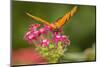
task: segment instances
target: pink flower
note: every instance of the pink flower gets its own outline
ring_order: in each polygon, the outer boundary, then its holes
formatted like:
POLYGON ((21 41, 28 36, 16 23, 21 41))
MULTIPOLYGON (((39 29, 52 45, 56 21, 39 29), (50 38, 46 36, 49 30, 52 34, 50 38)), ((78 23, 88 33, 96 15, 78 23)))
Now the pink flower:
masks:
POLYGON ((33 34, 35 37, 39 37, 41 35, 40 31, 34 31, 33 34))
POLYGON ((67 45, 70 45, 70 40, 67 39, 66 42, 67 45))
POLYGON ((38 38, 40 36, 40 32, 38 31, 29 31, 25 34, 24 39, 27 40, 30 44, 32 41, 33 40, 37 40, 37 36, 38 38))
POLYGON ((53 40, 56 44, 57 46, 59 41, 60 42, 62 38, 61 37, 60 35, 55 35, 53 38, 53 40))
POLYGON ((28 31, 25 35, 25 37, 24 35, 25 40, 31 40, 35 37, 34 36, 32 31, 28 31))
POLYGON ((40 35, 40 33, 41 32, 37 31, 37 28, 41 25, 39 24, 31 24, 29 28, 29 31, 25 34, 24 39, 28 41, 28 42, 32 42, 32 40, 36 40, 36 37, 40 35))
POLYGON ((45 30, 50 31, 54 30, 53 29, 53 28, 47 25, 44 26, 45 30))
POLYGON ((44 39, 43 41, 42 39, 41 46, 46 47, 49 45, 49 40, 48 39, 44 39))
POLYGON ((66 43, 68 45, 70 45, 70 40, 65 36, 67 35, 63 35, 62 37, 62 41, 66 43))
POLYGON ((43 28, 39 29, 40 33, 43 34, 47 34, 47 30, 46 32, 45 28, 43 28))
POLYGON ((68 45, 70 45, 70 40, 67 40, 69 39, 65 36, 67 35, 61 35, 57 33, 59 32, 55 32, 53 36, 53 40, 56 44, 57 46, 59 42, 62 42, 64 45, 64 43, 68 45))
POLYGON ((37 38, 34 37, 36 36, 34 36, 32 31, 29 31, 25 34, 24 39, 26 40, 31 44, 32 44, 32 40, 37 38))
POLYGON ((35 45, 36 43, 39 43, 41 46, 46 47, 49 45, 50 42, 53 42, 54 44, 58 45, 59 42, 61 42, 62 44, 67 44, 67 45, 70 45, 70 40, 69 41, 66 35, 62 35, 62 28, 59 29, 57 30, 53 30, 53 28, 47 25, 44 26, 43 28, 40 28, 40 24, 33 24, 30 26, 29 31, 25 34, 24 38, 25 38, 25 40, 27 40, 28 42, 33 42, 34 41, 35 45), (40 29, 38 29, 38 26, 40 29), (49 37, 48 36, 49 36, 49 37), (51 37, 51 38, 50 38, 51 37), (34 40, 35 40, 35 41, 34 40))
POLYGON ((31 24, 29 28, 30 31, 36 31, 39 26, 40 28, 40 24, 31 24))

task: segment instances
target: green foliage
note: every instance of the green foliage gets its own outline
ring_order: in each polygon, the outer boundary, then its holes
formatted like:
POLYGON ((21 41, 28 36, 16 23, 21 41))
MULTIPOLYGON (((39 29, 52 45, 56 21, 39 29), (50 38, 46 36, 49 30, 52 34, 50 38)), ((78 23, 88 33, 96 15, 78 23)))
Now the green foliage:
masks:
POLYGON ((95 44, 93 44, 92 47, 88 48, 87 48, 82 52, 67 52, 60 58, 59 62, 68 62, 66 61, 71 62, 75 62, 76 60, 79 61, 95 61, 96 59, 95 48, 95 44))
POLYGON ((60 41, 56 47, 55 48, 55 44, 49 44, 49 47, 40 47, 40 46, 35 49, 43 56, 48 59, 48 63, 57 63, 59 58, 63 55, 64 51, 64 49, 62 47, 62 43, 60 41))

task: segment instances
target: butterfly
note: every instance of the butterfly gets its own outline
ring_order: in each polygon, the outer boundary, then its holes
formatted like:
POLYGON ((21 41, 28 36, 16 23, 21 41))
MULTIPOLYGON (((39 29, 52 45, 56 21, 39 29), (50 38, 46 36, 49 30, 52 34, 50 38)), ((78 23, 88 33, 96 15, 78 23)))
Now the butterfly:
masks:
POLYGON ((77 6, 75 6, 70 10, 72 11, 67 12, 65 15, 58 19, 53 23, 50 23, 38 17, 31 15, 30 13, 26 13, 27 15, 33 19, 38 21, 44 24, 45 25, 47 25, 51 27, 52 28, 54 29, 52 30, 59 30, 64 24, 68 22, 70 18, 74 15, 77 10, 77 6))

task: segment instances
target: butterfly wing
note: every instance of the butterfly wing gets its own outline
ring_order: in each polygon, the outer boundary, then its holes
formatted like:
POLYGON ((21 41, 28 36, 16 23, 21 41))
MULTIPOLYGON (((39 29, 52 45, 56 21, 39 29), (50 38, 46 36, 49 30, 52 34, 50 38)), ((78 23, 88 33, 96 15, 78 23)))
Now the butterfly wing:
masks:
POLYGON ((69 12, 64 15, 61 19, 57 20, 57 22, 55 22, 55 27, 58 28, 62 27, 65 23, 66 22, 68 22, 70 18, 74 15, 77 9, 77 6, 74 6, 76 7, 72 7, 74 8, 69 12))
POLYGON ((72 17, 73 16, 77 9, 77 6, 75 6, 71 11, 67 13, 61 18, 58 19, 58 21, 57 19, 55 23, 51 24, 48 22, 38 17, 32 15, 28 13, 26 13, 27 15, 33 19, 38 21, 53 28, 54 29, 58 29, 64 25, 66 21, 67 22, 68 22, 71 16, 72 17))
POLYGON ((39 21, 40 22, 53 28, 56 28, 48 22, 38 17, 34 16, 29 13, 26 13, 28 16, 35 20, 39 21))

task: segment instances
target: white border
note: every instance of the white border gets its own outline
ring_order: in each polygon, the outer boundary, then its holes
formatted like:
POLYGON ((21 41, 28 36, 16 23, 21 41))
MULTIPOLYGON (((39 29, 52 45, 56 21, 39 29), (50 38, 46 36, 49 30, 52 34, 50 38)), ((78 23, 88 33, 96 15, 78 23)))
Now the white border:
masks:
POLYGON ((44 2, 57 3, 70 3, 68 4, 72 3, 70 4, 75 4, 88 5, 96 5, 96 0, 15 0, 18 1, 32 1, 30 2, 35 1, 40 2, 44 2))
POLYGON ((0 1, 0 67, 8 67, 10 63, 10 0, 4 0, 0 1))
MULTIPOLYGON (((9 66, 10 62, 10 1, 8 0, 1 0, 0 3, 0 67, 11 67, 9 66)), ((56 66, 61 67, 76 67, 74 66, 81 67, 99 67, 100 61, 100 6, 99 8, 100 4, 99 5, 100 1, 98 0, 96 4, 97 8, 97 17, 96 15, 97 21, 97 25, 96 23, 97 27, 97 36, 96 40, 97 40, 96 46, 97 50, 96 48, 97 53, 96 51, 97 55, 97 61, 95 62, 89 62, 79 63, 75 63, 61 64, 47 65, 38 65, 38 67, 48 67, 46 66, 50 67, 54 66, 52 67, 58 67, 56 66)), ((33 66, 29 66, 27 67, 31 67, 33 66)))

